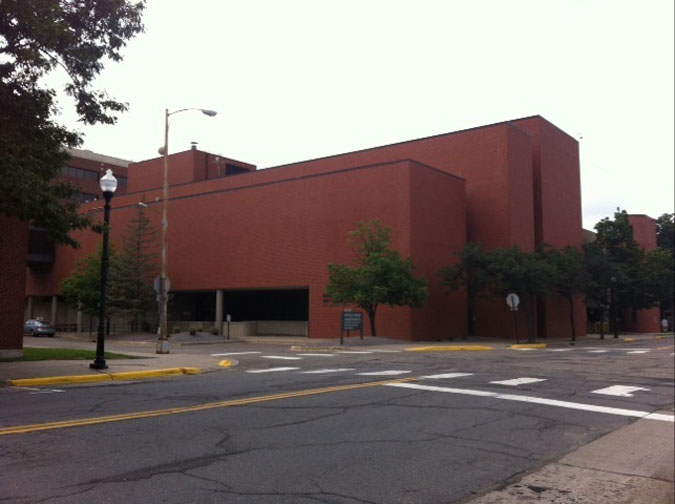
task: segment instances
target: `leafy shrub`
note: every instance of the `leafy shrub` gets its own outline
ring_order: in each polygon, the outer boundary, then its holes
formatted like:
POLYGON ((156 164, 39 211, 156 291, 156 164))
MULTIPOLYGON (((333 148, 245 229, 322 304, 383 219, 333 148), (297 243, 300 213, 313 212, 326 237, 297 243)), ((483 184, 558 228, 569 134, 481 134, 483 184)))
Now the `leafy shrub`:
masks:
POLYGON ((213 326, 210 330, 210 334, 214 335, 218 335, 219 333, 219 331, 217 327, 213 326))
POLYGON ((199 331, 196 328, 192 327, 190 327, 188 333, 193 336, 199 331))
POLYGON ((171 334, 177 334, 181 332, 180 328, 178 327, 174 327, 171 332, 173 333, 171 334))

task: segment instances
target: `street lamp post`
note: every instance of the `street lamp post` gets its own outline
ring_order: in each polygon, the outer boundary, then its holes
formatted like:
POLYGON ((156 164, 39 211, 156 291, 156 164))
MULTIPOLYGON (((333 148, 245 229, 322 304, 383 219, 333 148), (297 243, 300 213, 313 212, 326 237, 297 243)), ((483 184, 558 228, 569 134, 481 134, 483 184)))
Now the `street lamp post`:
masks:
POLYGON ((103 239, 101 269, 101 282, 99 314, 96 353, 95 361, 89 365, 91 369, 106 369, 107 367, 104 355, 105 321, 106 303, 106 291, 109 269, 109 231, 110 213, 111 209, 110 202, 117 187, 117 181, 109 168, 106 173, 100 180, 100 186, 105 200, 104 213, 103 239))
POLYGON ((156 353, 161 354, 169 353, 168 336, 168 254, 168 218, 167 214, 168 204, 168 147, 169 117, 178 113, 193 110, 197 110, 210 117, 216 116, 217 112, 209 109, 190 108, 186 108, 170 112, 165 108, 165 125, 164 146, 159 151, 163 156, 164 160, 163 181, 162 237, 162 247, 160 283, 160 334, 157 345, 156 353))

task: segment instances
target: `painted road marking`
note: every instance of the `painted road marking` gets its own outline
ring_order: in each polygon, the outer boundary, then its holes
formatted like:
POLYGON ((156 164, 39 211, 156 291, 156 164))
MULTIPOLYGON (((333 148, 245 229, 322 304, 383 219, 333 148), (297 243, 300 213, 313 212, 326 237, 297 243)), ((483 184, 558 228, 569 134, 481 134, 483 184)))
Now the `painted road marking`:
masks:
POLYGON ((593 405, 589 404, 541 398, 537 397, 489 392, 477 390, 453 388, 399 382, 386 384, 387 386, 418 390, 485 397, 504 400, 524 402, 556 407, 622 416, 642 418, 670 422, 675 422, 675 416, 666 414, 652 413, 645 411, 633 410, 593 405))
POLYGON ((356 369, 354 368, 334 368, 332 369, 322 369, 306 371, 301 372, 301 374, 319 374, 330 373, 341 372, 352 371, 356 369))
POLYGON ((607 395, 622 397, 633 397, 635 396, 631 393, 642 390, 645 391, 649 391, 649 388, 629 386, 616 385, 596 390, 591 392, 591 393, 607 395))
POLYGON ((647 353, 650 351, 648 350, 634 350, 632 351, 628 351, 627 354, 642 354, 647 353))
POLYGON ((549 351, 554 352, 565 352, 575 350, 571 348, 564 348, 562 349, 549 349, 549 351))
POLYGON ((59 393, 61 393, 65 391, 61 389, 45 389, 43 390, 29 392, 29 395, 40 394, 59 393))
POLYGON ((272 359, 285 360, 300 360, 303 358, 299 357, 285 356, 264 355, 263 355, 262 358, 272 359))
POLYGON ((336 353, 341 354, 370 354, 374 352, 370 351, 336 351, 336 353))
POLYGON ((247 351, 245 352, 238 352, 222 353, 218 353, 212 354, 210 355, 216 357, 225 356, 241 355, 256 354, 260 354, 263 352, 257 351, 247 351))
POLYGON ((607 350, 590 350, 586 353, 606 353, 609 351, 607 350))
POLYGON ((160 410, 153 410, 109 416, 70 420, 0 428, 0 436, 5 435, 20 434, 73 427, 77 427, 145 418, 148 418, 220 408, 246 405, 269 401, 308 396, 327 393, 361 389, 414 380, 414 378, 397 379, 328 387, 239 399, 209 403, 184 407, 171 408, 160 410))
POLYGON ((472 373, 444 373, 446 374, 442 374, 423 376, 419 378, 424 379, 439 379, 454 378, 467 376, 471 376, 474 374, 472 373))
POLYGON ((330 357, 334 357, 335 355, 336 354, 318 353, 301 353, 303 354, 298 354, 296 355, 307 356, 311 356, 330 357))
POLYGON ((527 377, 520 378, 498 381, 491 381, 488 383, 494 384, 510 386, 517 386, 522 384, 526 384, 539 382, 546 381, 546 379, 531 378, 527 377))
POLYGON ((252 370, 248 370, 245 372, 250 373, 258 373, 279 372, 295 370, 301 369, 297 367, 277 367, 275 368, 260 369, 252 370))
POLYGON ((410 373, 413 371, 407 370, 386 370, 384 371, 357 373, 357 375, 368 376, 392 376, 410 373))
POLYGON ((376 353, 400 353, 403 351, 401 350, 392 350, 378 349, 374 349, 370 351, 376 353))

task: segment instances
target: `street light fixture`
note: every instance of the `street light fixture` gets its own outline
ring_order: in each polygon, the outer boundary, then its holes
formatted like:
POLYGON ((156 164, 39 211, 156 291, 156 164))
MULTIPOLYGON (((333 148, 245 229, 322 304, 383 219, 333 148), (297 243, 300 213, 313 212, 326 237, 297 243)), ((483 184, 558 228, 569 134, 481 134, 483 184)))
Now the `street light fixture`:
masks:
POLYGON ((104 213, 103 239, 101 269, 101 281, 99 314, 97 338, 96 355, 94 362, 90 364, 90 368, 95 369, 106 369, 107 367, 104 355, 105 322, 106 302, 106 291, 109 269, 109 233, 110 211, 111 209, 110 202, 117 187, 117 180, 112 173, 112 169, 108 169, 105 174, 100 180, 100 186, 105 200, 104 213))
POLYGON ((210 117, 217 115, 216 111, 208 109, 192 108, 185 108, 170 112, 165 108, 165 140, 163 148, 159 148, 159 152, 164 158, 163 189, 162 248, 162 255, 160 281, 159 283, 160 291, 160 334, 157 346, 156 353, 161 354, 169 353, 168 336, 168 289, 169 281, 167 273, 168 259, 168 219, 167 215, 168 201, 168 146, 169 116, 187 111, 197 110, 210 117))

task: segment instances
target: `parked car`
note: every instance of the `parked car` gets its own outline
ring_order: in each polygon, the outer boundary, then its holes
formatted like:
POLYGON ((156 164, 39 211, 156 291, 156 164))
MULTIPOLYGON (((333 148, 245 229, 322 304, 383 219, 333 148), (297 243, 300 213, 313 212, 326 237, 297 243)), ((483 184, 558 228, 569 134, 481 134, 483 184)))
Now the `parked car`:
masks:
POLYGON ((24 334, 29 334, 36 337, 45 335, 50 337, 54 337, 56 331, 54 327, 44 321, 34 320, 27 320, 24 324, 24 334))

